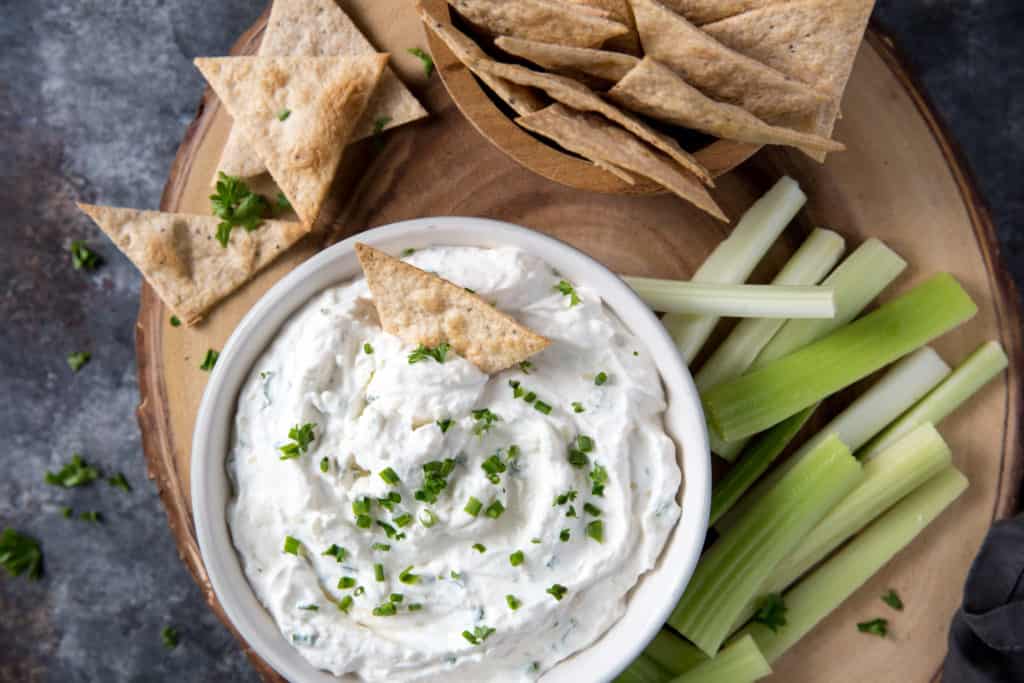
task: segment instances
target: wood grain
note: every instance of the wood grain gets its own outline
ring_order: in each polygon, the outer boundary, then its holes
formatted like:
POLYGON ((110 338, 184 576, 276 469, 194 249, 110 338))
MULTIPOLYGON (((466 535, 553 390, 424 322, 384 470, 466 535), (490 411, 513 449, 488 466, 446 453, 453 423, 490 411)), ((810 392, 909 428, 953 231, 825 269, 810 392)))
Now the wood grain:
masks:
MULTIPOLYGON (((973 482, 969 491, 921 537, 779 663, 774 681, 925 681, 940 671, 949 619, 959 601, 966 570, 992 520, 1014 513, 1022 474, 1021 419, 1021 321, 1010 279, 1000 264, 995 231, 954 148, 886 40, 873 30, 857 61, 837 135, 850 148, 820 166, 799 155, 770 148, 720 180, 715 199, 735 218, 783 172, 796 177, 811 198, 807 206, 754 277, 767 279, 814 225, 839 230, 852 246, 869 235, 883 238, 912 264, 890 296, 940 269, 955 273, 979 303, 980 313, 970 325, 943 338, 936 347, 953 364, 987 338, 998 339, 1011 353, 1010 372, 940 427, 953 448, 955 461, 973 482), (891 621, 895 637, 885 641, 857 635, 853 623, 879 615, 879 595, 891 586, 900 591, 908 608, 891 621)), ((433 114, 429 120, 388 133, 382 151, 369 143, 353 149, 335 190, 340 215, 330 232, 310 237, 216 309, 206 322, 192 329, 170 327, 169 314, 148 286, 143 289, 136 339, 141 402, 137 412, 150 475, 156 482, 182 557, 220 619, 225 618, 210 588, 194 536, 189 489, 191 433, 207 376, 197 368, 207 348, 220 349, 241 317, 270 286, 323 245, 376 225, 425 215, 463 215, 493 217, 526 225, 565 240, 624 274, 687 278, 728 229, 673 197, 612 195, 578 191, 531 173, 490 144, 464 119, 438 79, 426 81, 418 61, 404 54, 407 47, 427 44, 413 13, 398 3, 349 0, 346 6, 379 47, 392 51, 393 65, 433 114)), ((209 186, 230 121, 208 92, 178 153, 161 202, 162 210, 208 212, 209 186)), ((232 54, 252 53, 258 44, 265 16, 237 44, 232 54)), ((267 665, 249 653, 265 680, 279 680, 267 665)))

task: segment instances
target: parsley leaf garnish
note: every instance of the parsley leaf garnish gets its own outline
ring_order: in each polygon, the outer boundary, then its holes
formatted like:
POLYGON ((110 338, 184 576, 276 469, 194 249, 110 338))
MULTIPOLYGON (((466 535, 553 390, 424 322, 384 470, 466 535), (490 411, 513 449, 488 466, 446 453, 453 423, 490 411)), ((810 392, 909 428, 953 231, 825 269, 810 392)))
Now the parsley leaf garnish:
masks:
POLYGON ((528 361, 522 361, 518 364, 519 370, 525 374, 529 375, 534 366, 532 362, 528 361))
POLYGON ((87 511, 80 513, 79 518, 83 521, 85 521, 99 524, 103 521, 101 513, 97 511, 87 511))
POLYGON ((857 628, 859 632, 874 635, 883 638, 887 637, 888 629, 888 623, 887 619, 877 618, 870 621, 858 623, 857 628))
POLYGON ((15 577, 25 574, 28 579, 36 580, 42 576, 42 555, 39 543, 36 539, 18 532, 10 528, 5 528, 0 537, 0 563, 9 574, 15 577))
POLYGON ((131 488, 123 473, 119 472, 107 479, 110 485, 123 490, 126 492, 130 492, 131 488))
POLYGON ((75 240, 71 242, 69 249, 72 257, 72 265, 75 270, 79 270, 92 271, 99 267, 103 262, 102 258, 94 252, 82 241, 75 240))
POLYGON ((787 608, 781 595, 772 593, 763 597, 759 604, 758 609, 753 618, 754 622, 762 624, 774 632, 777 632, 779 628, 786 625, 787 621, 785 615, 787 608))
POLYGON ((181 325, 181 320, 176 315, 172 315, 170 318, 170 323, 172 327, 180 327, 181 325))
POLYGON ((564 586, 556 583, 544 591, 552 596, 559 601, 563 598, 567 591, 567 588, 564 586))
POLYGON ((67 363, 71 370, 76 373, 90 361, 91 357, 91 352, 74 352, 67 355, 67 363))
POLYGON ((80 455, 76 453, 72 457, 71 461, 62 467, 57 473, 47 472, 45 476, 45 482, 49 484, 69 488, 87 485, 100 477, 99 471, 94 467, 88 465, 80 455))
POLYGON ((374 121, 373 135, 374 143, 378 150, 384 147, 383 133, 386 126, 392 121, 391 117, 381 116, 374 121))
POLYGON ((891 589, 880 598, 890 607, 895 610, 899 611, 903 610, 904 605, 900 597, 895 590, 891 589))
POLYGON ((472 632, 466 630, 462 632, 463 637, 473 645, 479 645, 491 635, 495 632, 495 629, 485 626, 475 626, 472 632))
POLYGON ((277 115, 277 119, 282 122, 289 118, 291 114, 291 110, 286 108, 280 111, 277 115))
POLYGON ((175 649, 179 643, 179 633, 173 626, 165 626, 161 632, 161 637, 164 647, 171 650, 175 649))
POLYGON ((279 214, 292 209, 292 205, 285 194, 279 191, 276 198, 275 213, 279 214))
POLYGON ((438 346, 431 348, 420 344, 408 357, 408 364, 414 364, 432 357, 437 363, 444 363, 450 346, 447 342, 441 342, 438 346))
POLYGON ((202 362, 199 367, 202 370, 207 372, 212 371, 219 357, 219 352, 213 349, 208 349, 202 362))
POLYGON ((553 288, 557 291, 566 296, 570 296, 570 307, 573 307, 581 303, 581 299, 576 292, 574 286, 566 280, 562 280, 553 288))
POLYGON ((216 193, 210 196, 212 213, 222 219, 217 229, 216 237, 222 246, 227 247, 232 229, 240 226, 249 231, 255 230, 262 222, 264 216, 270 209, 269 202, 260 195, 253 193, 246 183, 239 178, 219 172, 219 178, 216 184, 216 193))
POLYGON ((432 76, 435 66, 432 57, 420 48, 417 47, 408 49, 407 52, 420 59, 423 63, 425 74, 427 78, 432 76))
POLYGON ((296 425, 288 431, 288 438, 292 441, 278 449, 283 453, 279 460, 287 460, 296 458, 307 452, 311 442, 315 440, 314 429, 316 425, 312 423, 306 423, 301 426, 296 425))

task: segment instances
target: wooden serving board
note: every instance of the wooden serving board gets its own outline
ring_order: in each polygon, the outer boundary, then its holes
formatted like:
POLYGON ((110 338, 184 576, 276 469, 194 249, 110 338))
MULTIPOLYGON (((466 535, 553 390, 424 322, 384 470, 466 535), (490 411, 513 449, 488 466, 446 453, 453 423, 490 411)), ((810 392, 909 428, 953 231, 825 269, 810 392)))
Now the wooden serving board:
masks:
MULTIPOLYGON (((980 305, 979 316, 968 325, 942 338, 935 346, 949 363, 956 363, 986 339, 999 339, 1011 355, 1010 372, 940 427, 954 450, 955 462, 971 480, 971 489, 922 536, 777 664, 774 680, 792 682, 912 682, 936 680, 946 648, 946 632, 972 558, 992 520, 1015 512, 1022 471, 1021 418, 1021 321, 1010 279, 1000 266, 995 232, 952 146, 885 38, 873 29, 857 60, 836 134, 849 148, 821 166, 797 154, 768 149, 720 181, 715 196, 730 216, 737 217, 784 172, 799 180, 810 202, 771 253, 756 278, 768 278, 813 226, 829 226, 847 237, 850 249, 867 236, 881 237, 912 264, 888 297, 939 270, 954 272, 980 305), (878 596, 892 586, 905 600, 906 611, 891 617, 892 636, 885 641, 857 634, 854 624, 884 612, 878 596)), ((433 114, 429 120, 387 133, 383 150, 368 142, 352 149, 336 193, 341 215, 329 233, 311 236, 214 311, 204 323, 192 329, 170 327, 169 312, 148 287, 143 290, 136 334, 141 403, 138 414, 150 476, 156 481, 182 557, 218 615, 224 617, 207 579, 194 536, 189 488, 191 438, 197 409, 208 375, 197 368, 207 348, 220 349, 239 320, 272 284, 322 246, 373 226, 414 217, 437 215, 485 216, 519 223, 559 237, 625 274, 687 279, 728 229, 671 196, 637 197, 606 195, 573 190, 528 172, 490 145, 461 115, 436 77, 428 81, 407 48, 427 44, 410 5, 403 1, 349 0, 343 3, 377 46, 392 53, 392 64, 433 114)), ((209 213, 209 184, 230 124, 214 97, 207 93, 177 155, 161 203, 162 210, 209 213)), ((233 54, 253 54, 265 23, 266 15, 241 38, 233 54)), ((280 679, 255 656, 252 661, 268 681, 280 679)))

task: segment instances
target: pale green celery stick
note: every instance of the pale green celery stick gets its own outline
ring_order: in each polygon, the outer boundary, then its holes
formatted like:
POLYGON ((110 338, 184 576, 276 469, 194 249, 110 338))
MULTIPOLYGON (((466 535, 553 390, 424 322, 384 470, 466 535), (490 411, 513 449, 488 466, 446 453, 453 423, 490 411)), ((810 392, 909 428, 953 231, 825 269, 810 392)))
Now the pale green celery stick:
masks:
MULTIPOLYGON (((775 661, 810 630, 833 611, 912 540, 967 488, 968 483, 965 477, 953 467, 948 467, 897 504, 856 537, 838 553, 802 580, 782 596, 787 607, 786 624, 774 632, 764 625, 752 623, 736 634, 736 640, 752 634, 768 662, 775 661)), ((854 624, 850 622, 849 627, 853 633, 854 624)))
POLYGON ((727 533, 722 535, 703 556, 680 601, 669 619, 669 624, 711 657, 716 654, 738 616, 776 566, 825 515, 862 480, 862 467, 836 437, 826 440, 808 457, 796 467, 741 520, 727 533))
POLYGON ((671 674, 667 672, 653 660, 642 653, 638 658, 633 661, 615 680, 615 683, 664 683, 671 678, 671 674))
POLYGON ((955 369, 953 373, 908 411, 858 452, 858 456, 866 461, 873 458, 899 438, 922 423, 931 422, 937 424, 962 404, 1007 367, 1008 361, 1005 353, 999 342, 989 341, 982 345, 955 369))
POLYGON ((686 315, 786 320, 832 318, 836 313, 833 290, 825 287, 807 286, 716 284, 638 277, 623 277, 627 284, 655 311, 686 315))
POLYGON ((706 655, 688 641, 677 635, 669 627, 664 627, 647 647, 644 654, 657 663, 671 675, 678 675, 686 672, 709 659, 706 655))
POLYGON ((669 683, 750 683, 770 675, 773 671, 752 637, 746 636, 735 641, 724 648, 713 658, 699 665, 690 671, 673 679, 669 683))
MULTIPOLYGON (((745 282, 761 259, 806 201, 806 197, 794 180, 784 176, 744 214, 729 237, 719 244, 690 280, 703 283, 738 284, 745 282)), ((675 341, 685 361, 691 363, 717 323, 719 318, 670 314, 663 317, 663 322, 675 341)))
POLYGON ((950 374, 950 368, 932 348, 925 346, 897 362, 871 387, 799 449, 794 456, 759 482, 734 508, 731 514, 719 520, 716 526, 720 532, 745 513, 755 501, 773 486, 784 473, 809 452, 822 439, 833 433, 855 452, 950 374))
POLYGON ((874 311, 802 349, 707 391, 702 398, 709 425, 726 441, 738 440, 768 428, 807 407, 857 382, 971 318, 977 311, 976 305, 955 279, 947 273, 941 273, 874 311))
MULTIPOLYGON (((701 367, 694 377, 695 384, 700 391, 742 374, 749 368, 756 356, 782 326, 785 320, 767 319, 743 319, 701 367)), ((844 239, 834 231, 816 228, 772 281, 773 286, 799 286, 816 285, 824 278, 840 258, 844 248, 844 239)))
POLYGON ((752 446, 745 451, 737 464, 714 486, 710 514, 709 524, 713 526, 740 498, 760 477, 793 439, 804 425, 817 406, 812 406, 784 421, 759 436, 752 446))
POLYGON ((802 321, 789 321, 762 350, 753 364, 754 368, 761 367, 771 361, 785 356, 809 344, 853 320, 904 270, 907 264, 901 257, 879 240, 873 238, 866 241, 852 253, 823 281, 822 285, 834 288, 836 292, 838 312, 836 317, 830 320, 802 321))
MULTIPOLYGON (((760 591, 761 596, 781 593, 865 526, 918 487, 951 465, 951 455, 949 447, 932 425, 928 422, 903 437, 881 453, 876 459, 864 465, 864 481, 836 506, 793 551, 780 562, 760 591)), ((754 598, 734 627, 739 628, 756 612, 759 598, 754 598)))

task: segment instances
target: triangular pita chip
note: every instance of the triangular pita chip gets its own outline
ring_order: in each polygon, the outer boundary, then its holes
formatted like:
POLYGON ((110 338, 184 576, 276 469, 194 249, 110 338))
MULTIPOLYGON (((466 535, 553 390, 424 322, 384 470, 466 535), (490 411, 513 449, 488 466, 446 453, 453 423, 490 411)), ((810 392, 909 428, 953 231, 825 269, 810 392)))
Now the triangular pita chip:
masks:
POLYGON ((645 58, 609 91, 608 97, 626 108, 659 120, 707 133, 720 138, 756 144, 788 145, 823 152, 844 150, 843 144, 818 136, 767 124, 740 107, 712 100, 688 84, 672 70, 649 57, 645 58))
POLYGON ((636 57, 623 53, 597 49, 562 46, 510 37, 500 37, 494 42, 499 48, 508 53, 528 60, 550 71, 571 77, 581 73, 604 81, 617 82, 627 74, 640 61, 636 57))
POLYGON ((302 220, 309 225, 316 223, 348 141, 380 77, 387 60, 386 54, 355 57, 249 57, 199 58, 195 62, 233 118, 235 124, 261 159, 302 220))
POLYGON ((643 140, 671 157, 683 168, 697 177, 707 185, 714 185, 709 172, 690 154, 681 148, 675 140, 655 130, 635 117, 608 103, 590 89, 574 80, 558 75, 534 71, 518 65, 500 63, 489 60, 480 60, 477 65, 479 69, 521 85, 542 89, 553 99, 573 109, 598 113, 613 121, 643 140))
POLYGON ((238 288, 306 234, 308 230, 301 223, 267 220, 251 232, 240 228, 232 231, 227 247, 222 246, 215 237, 220 218, 213 216, 179 214, 80 204, 79 208, 93 220, 137 267, 162 300, 187 325, 194 324, 213 306, 238 288))
MULTIPOLYGON (((275 0, 259 50, 259 56, 356 56, 377 54, 376 50, 334 0, 275 0)), ((427 112, 391 69, 387 67, 352 136, 352 143, 377 133, 376 121, 386 121, 381 130, 393 128, 427 116, 427 112)), ((239 130, 232 128, 222 154, 218 170, 232 176, 251 177, 265 172, 266 168, 259 156, 253 152, 246 139, 239 130)))
POLYGON ((517 119, 518 123, 529 130, 552 140, 565 148, 589 158, 605 161, 651 179, 677 195, 720 220, 727 222, 727 218, 708 193, 704 186, 693 176, 682 171, 666 156, 649 147, 627 131, 599 115, 573 111, 560 104, 554 104, 536 113, 517 119))
POLYGON ((499 311, 480 297, 436 275, 423 271, 364 244, 357 243, 355 249, 368 282, 383 329, 410 344, 422 344, 433 348, 444 342, 487 374, 495 373, 510 367, 547 347, 551 342, 517 322, 514 318, 499 311))
POLYGON ((467 36, 451 26, 447 25, 433 17, 426 9, 420 6, 419 11, 422 20, 427 27, 444 42, 460 62, 468 68, 503 101, 518 114, 523 115, 536 111, 543 106, 542 101, 531 89, 511 83, 505 80, 475 69, 474 64, 481 59, 487 59, 487 55, 467 36))
POLYGON ((608 39, 603 47, 620 51, 632 55, 641 55, 641 48, 639 39, 628 0, 570 0, 571 2, 605 11, 610 19, 621 23, 629 29, 628 33, 608 39))
POLYGON ((697 25, 702 25, 745 12, 763 7, 785 3, 790 0, 664 0, 664 4, 674 11, 684 16, 691 22, 697 25))
POLYGON ((685 19, 655 0, 631 0, 632 5, 645 53, 673 69, 689 83, 711 98, 739 106, 766 122, 806 130, 815 130, 823 109, 831 103, 831 98, 803 83, 721 44, 685 19))
POLYGON ((493 35, 507 35, 546 42, 583 47, 599 46, 610 38, 627 34, 630 29, 623 24, 610 19, 607 12, 580 6, 566 0, 447 0, 464 18, 493 35))

